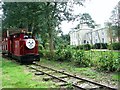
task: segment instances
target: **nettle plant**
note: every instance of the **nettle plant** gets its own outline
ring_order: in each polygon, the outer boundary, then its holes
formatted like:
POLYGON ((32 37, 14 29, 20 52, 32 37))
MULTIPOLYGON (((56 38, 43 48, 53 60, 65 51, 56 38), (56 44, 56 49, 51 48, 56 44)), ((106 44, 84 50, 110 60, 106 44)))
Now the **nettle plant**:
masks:
POLYGON ((103 55, 102 53, 98 60, 98 63, 97 68, 100 70, 113 71, 120 71, 120 57, 118 57, 116 58, 112 52, 110 52, 104 55, 104 53, 103 55))
POLYGON ((87 67, 91 65, 90 59, 87 57, 86 58, 85 51, 83 50, 76 50, 74 53, 74 54, 73 58, 76 64, 83 67, 87 67))

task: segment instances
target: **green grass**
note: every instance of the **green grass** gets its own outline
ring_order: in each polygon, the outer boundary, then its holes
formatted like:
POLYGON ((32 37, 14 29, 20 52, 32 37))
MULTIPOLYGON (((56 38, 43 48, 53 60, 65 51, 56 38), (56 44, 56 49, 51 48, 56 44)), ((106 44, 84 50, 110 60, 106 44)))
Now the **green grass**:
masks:
MULTIPOLYGON (((2 76, 0 76, 0 79, 2 79, 2 87, 5 88, 51 88, 49 87, 54 88, 59 87, 57 86, 51 81, 46 81, 48 82, 42 81, 42 78, 45 76, 41 76, 37 78, 35 78, 33 74, 29 72, 26 72, 25 67, 25 66, 17 64, 16 63, 9 60, 3 59, 0 56, 0 69, 2 66, 2 76)), ((98 80, 98 81, 105 80, 107 77, 110 80, 116 82, 114 83, 118 82, 118 77, 120 80, 120 74, 116 73, 109 73, 99 72, 95 70, 94 71, 94 67, 85 67, 87 68, 75 66, 75 63, 73 62, 60 62, 52 60, 41 59, 40 63, 43 65, 58 69, 60 70, 64 70, 69 73, 79 75, 79 76, 88 78, 98 80)), ((92 54, 92 57, 91 57, 94 63, 95 63, 95 62, 100 55, 103 54, 110 53, 108 52, 102 52, 102 53, 99 51, 94 51, 90 52, 88 51, 86 52, 87 54, 85 55, 91 56, 92 54)), ((115 51, 114 55, 117 59, 118 56, 118 52, 116 52, 115 51)))
POLYGON ((25 68, 26 67, 22 65, 22 66, 15 63, 16 62, 9 61, 5 59, 3 59, 2 64, 2 87, 5 88, 42 88, 55 87, 54 83, 50 81, 47 82, 43 81, 42 82, 42 77, 44 76, 39 77, 36 79, 32 73, 28 72, 26 72, 25 68))
POLYGON ((120 83, 120 73, 116 73, 112 75, 112 79, 114 80, 118 80, 120 83))
POLYGON ((85 67, 79 67, 75 66, 73 62, 60 62, 52 60, 41 59, 41 62, 39 62, 43 65, 50 66, 48 67, 55 68, 61 70, 65 70, 66 72, 71 73, 74 75, 75 74, 81 77, 84 77, 98 81, 98 82, 102 80, 110 80, 114 82, 115 83, 119 82, 118 81, 118 76, 120 76, 116 73, 111 73, 99 72, 94 69, 94 67, 89 67, 83 68, 85 67))

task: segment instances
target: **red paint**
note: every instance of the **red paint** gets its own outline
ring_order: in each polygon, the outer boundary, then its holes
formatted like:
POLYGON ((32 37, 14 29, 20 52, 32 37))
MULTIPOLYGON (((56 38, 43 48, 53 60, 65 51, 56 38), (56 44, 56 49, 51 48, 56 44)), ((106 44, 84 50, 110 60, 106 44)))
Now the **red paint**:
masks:
POLYGON ((2 41, 2 51, 7 53, 11 53, 9 54, 14 55, 18 57, 20 56, 27 55, 31 54, 38 55, 38 41, 34 39, 36 38, 33 37, 31 38, 35 40, 35 47, 32 49, 27 48, 26 45, 26 40, 30 38, 25 39, 24 36, 27 34, 21 33, 16 33, 14 34, 13 34, 8 37, 7 38, 5 34, 2 41))

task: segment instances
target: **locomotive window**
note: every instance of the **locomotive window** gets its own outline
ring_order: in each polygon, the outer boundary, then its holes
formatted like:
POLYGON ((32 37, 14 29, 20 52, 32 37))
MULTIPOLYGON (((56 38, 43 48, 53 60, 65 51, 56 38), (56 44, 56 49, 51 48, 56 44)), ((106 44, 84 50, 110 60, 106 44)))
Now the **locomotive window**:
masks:
POLYGON ((32 38, 32 35, 24 35, 24 39, 32 38))
POLYGON ((24 39, 28 39, 28 36, 26 35, 25 34, 24 39))

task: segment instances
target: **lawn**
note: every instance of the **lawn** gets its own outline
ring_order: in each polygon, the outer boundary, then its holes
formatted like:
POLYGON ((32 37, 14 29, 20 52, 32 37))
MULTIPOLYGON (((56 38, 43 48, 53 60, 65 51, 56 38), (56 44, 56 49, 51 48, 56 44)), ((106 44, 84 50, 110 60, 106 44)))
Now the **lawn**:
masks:
POLYGON ((20 65, 14 62, 4 59, 2 61, 2 88, 48 88, 52 87, 54 88, 55 86, 53 82, 51 81, 47 81, 49 82, 42 81, 43 76, 42 78, 42 75, 40 78, 39 76, 35 78, 34 76, 35 75, 30 72, 29 73, 27 69, 26 71, 26 67, 22 65, 20 65))

